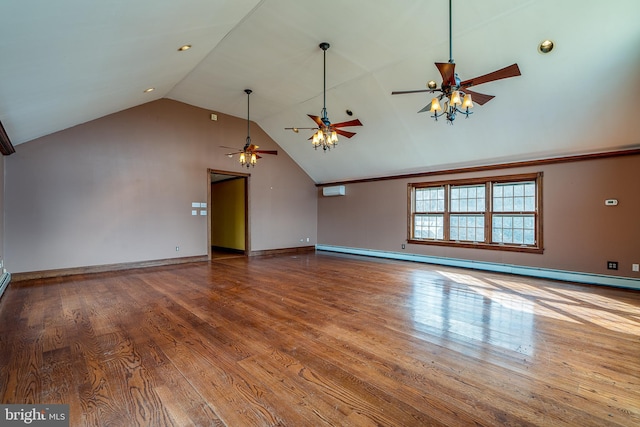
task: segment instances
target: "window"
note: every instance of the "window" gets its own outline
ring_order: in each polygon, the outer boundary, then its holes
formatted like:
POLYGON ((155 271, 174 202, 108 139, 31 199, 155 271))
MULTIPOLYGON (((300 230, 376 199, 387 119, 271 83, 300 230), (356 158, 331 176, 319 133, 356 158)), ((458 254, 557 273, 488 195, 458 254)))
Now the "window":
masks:
POLYGON ((427 183, 409 183, 409 242, 414 243, 537 252, 542 253, 541 218, 541 187, 542 173, 467 180, 427 183))

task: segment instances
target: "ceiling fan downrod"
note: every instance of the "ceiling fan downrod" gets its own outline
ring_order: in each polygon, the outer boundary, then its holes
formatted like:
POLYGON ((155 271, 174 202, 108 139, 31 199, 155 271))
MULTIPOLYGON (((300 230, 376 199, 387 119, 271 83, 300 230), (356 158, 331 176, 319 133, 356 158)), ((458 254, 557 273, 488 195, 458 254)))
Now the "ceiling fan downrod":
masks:
POLYGON ((250 89, 245 89, 244 91, 247 95, 247 132, 246 143, 244 149, 245 152, 249 147, 251 143, 250 132, 250 95, 253 91, 250 89))
POLYGON ((318 45, 323 51, 323 108, 321 112, 321 119, 325 126, 328 127, 330 126, 330 122, 328 118, 326 107, 326 52, 330 45, 328 42, 323 42, 318 45))

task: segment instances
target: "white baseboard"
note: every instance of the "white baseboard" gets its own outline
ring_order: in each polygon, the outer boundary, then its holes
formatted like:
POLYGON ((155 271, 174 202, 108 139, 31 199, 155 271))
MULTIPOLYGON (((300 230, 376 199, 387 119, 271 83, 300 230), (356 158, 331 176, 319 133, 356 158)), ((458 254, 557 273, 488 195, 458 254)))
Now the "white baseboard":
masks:
POLYGON ((404 253, 386 251, 317 244, 316 250, 374 257, 409 261, 473 269, 549 279, 581 283, 620 287, 640 290, 640 279, 560 270, 478 261, 404 253))

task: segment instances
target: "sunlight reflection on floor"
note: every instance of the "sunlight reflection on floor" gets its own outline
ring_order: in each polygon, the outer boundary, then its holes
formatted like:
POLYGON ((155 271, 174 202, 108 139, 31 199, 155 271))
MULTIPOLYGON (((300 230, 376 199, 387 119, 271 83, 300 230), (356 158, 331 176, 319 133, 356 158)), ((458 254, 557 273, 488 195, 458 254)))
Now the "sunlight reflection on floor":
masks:
POLYGON ((440 331, 446 334, 453 334, 517 352, 521 354, 532 355, 534 351, 533 337, 535 316, 532 302, 524 298, 512 298, 513 296, 503 295, 497 287, 483 280, 469 276, 445 272, 439 273, 457 283, 463 279, 469 290, 453 287, 446 283, 434 286, 432 278, 424 281, 419 272, 414 275, 413 319, 416 323, 424 326, 425 331, 431 330, 440 331))
MULTIPOLYGON (((459 290, 452 290, 445 286, 439 290, 446 298, 431 292, 426 295, 424 289, 420 290, 420 283, 430 283, 421 279, 420 271, 415 273, 414 284, 416 299, 415 320, 424 322, 436 328, 446 328, 450 331, 475 339, 486 340, 488 334, 507 336, 515 331, 528 330, 529 336, 536 315, 552 318, 574 323, 590 322, 612 331, 636 335, 640 335, 640 307, 601 295, 558 287, 539 287, 518 281, 495 278, 482 279, 468 274, 445 271, 437 271, 444 277, 458 284, 466 286, 473 294, 459 290), (479 319, 457 318, 455 313, 460 313, 465 304, 485 304, 484 297, 491 302, 489 310, 485 310, 489 318, 489 331, 481 330, 482 322, 475 322, 479 319), (617 314, 604 311, 599 308, 621 311, 617 314), (507 326, 500 324, 505 321, 509 321, 507 326)), ((509 347, 511 342, 507 340, 501 343, 509 347)), ((502 342, 492 337, 497 345, 502 342)))

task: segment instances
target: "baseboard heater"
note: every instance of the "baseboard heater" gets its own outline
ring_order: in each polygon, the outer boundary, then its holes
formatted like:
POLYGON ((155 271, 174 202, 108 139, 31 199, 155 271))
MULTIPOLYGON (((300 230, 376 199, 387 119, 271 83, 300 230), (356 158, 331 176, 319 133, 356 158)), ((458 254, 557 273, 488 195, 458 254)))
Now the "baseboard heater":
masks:
POLYGON ((3 294, 9 283, 11 279, 11 274, 7 272, 5 272, 1 274, 0 279, 0 296, 1 298, 3 294))

